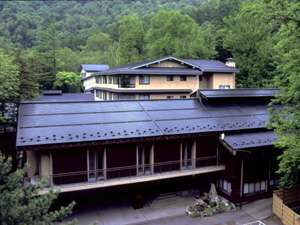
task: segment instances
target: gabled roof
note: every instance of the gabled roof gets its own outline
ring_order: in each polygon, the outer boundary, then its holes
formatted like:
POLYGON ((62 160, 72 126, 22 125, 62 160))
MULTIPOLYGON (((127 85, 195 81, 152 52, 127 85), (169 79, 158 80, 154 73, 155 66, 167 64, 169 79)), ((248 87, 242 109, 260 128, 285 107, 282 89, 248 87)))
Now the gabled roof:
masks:
POLYGON ((203 103, 196 99, 177 99, 175 100, 138 100, 134 101, 74 102, 24 102, 20 104, 19 111, 17 138, 17 147, 60 144, 66 143, 87 142, 103 141, 150 137, 160 137, 173 135, 192 134, 233 131, 238 130, 247 130, 264 128, 268 119, 267 103, 260 103, 253 105, 246 102, 235 103, 203 103))
POLYGON ((187 62, 189 61, 184 60, 171 56, 168 56, 155 60, 144 63, 141 63, 137 65, 132 67, 132 69, 138 69, 144 67, 149 67, 147 66, 155 64, 165 61, 169 61, 169 60, 178 62, 178 63, 190 66, 190 67, 195 68, 201 69, 198 65, 191 63, 187 62))
POLYGON ((225 134, 224 140, 220 140, 224 143, 224 145, 230 149, 235 151, 238 150, 243 150, 257 148, 263 147, 272 146, 277 139, 277 138, 273 131, 267 130, 269 131, 249 132, 234 134, 225 134))
MULTIPOLYGON (((101 74, 106 75, 129 74, 140 74, 163 75, 200 75, 204 72, 231 73, 235 73, 240 71, 236 68, 227 66, 226 64, 220 61, 216 60, 206 60, 186 59, 182 59, 171 56, 167 56, 154 60, 147 60, 133 63, 119 66, 102 71, 101 74), (164 61, 168 61, 169 60, 174 61, 189 67, 185 68, 175 68, 169 67, 167 68, 159 67, 154 68, 149 66, 160 63, 164 61)), ((90 79, 88 77, 82 79, 90 79)))
POLYGON ((202 89, 198 90, 198 92, 199 96, 205 99, 212 99, 237 98, 270 98, 275 97, 276 94, 278 94, 279 90, 275 88, 242 88, 238 89, 202 89))
POLYGON ((211 72, 230 73, 238 73, 239 71, 239 69, 232 67, 227 66, 226 64, 220 61, 216 60, 208 60, 190 59, 183 59, 183 61, 199 67, 203 72, 211 72))
POLYGON ((83 64, 82 63, 81 68, 87 72, 101 72, 105 70, 109 69, 109 66, 105 64, 83 64))

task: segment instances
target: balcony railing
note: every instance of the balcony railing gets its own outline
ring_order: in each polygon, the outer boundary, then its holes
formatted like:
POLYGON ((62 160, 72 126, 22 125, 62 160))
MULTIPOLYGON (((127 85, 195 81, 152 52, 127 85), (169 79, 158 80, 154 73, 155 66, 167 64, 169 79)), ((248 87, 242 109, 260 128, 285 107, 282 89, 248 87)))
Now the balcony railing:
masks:
POLYGON ((109 180, 118 178, 131 177, 149 176, 174 171, 183 171, 197 169, 208 166, 214 166, 218 164, 216 156, 209 156, 205 157, 200 157, 195 159, 183 160, 178 160, 162 162, 155 163, 151 164, 138 165, 133 165, 93 170, 76 171, 72 172, 60 173, 53 174, 50 178, 51 184, 59 185, 64 184, 76 183, 85 182, 105 182, 105 180, 109 180))

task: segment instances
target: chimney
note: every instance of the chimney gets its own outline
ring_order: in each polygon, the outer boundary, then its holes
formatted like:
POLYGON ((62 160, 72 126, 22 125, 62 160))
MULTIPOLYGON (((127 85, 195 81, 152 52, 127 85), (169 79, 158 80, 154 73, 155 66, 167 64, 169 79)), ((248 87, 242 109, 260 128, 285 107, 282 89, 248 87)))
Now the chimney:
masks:
POLYGON ((235 68, 236 66, 235 62, 234 62, 233 58, 227 58, 225 62, 225 64, 226 66, 235 68))

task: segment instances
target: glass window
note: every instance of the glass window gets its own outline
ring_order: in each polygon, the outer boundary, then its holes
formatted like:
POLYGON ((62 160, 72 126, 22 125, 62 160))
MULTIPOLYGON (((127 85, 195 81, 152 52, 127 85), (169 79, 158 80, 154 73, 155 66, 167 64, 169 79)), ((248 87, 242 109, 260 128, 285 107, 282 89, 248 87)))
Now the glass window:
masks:
POLYGON ((166 76, 167 81, 173 81, 174 80, 174 76, 166 76))
POLYGON ((244 194, 250 193, 249 192, 249 185, 250 184, 246 183, 244 185, 244 192, 243 190, 244 194))
POLYGON ((186 81, 187 79, 187 77, 182 75, 181 77, 180 75, 180 81, 186 81))
POLYGON ((139 97, 139 99, 143 100, 147 100, 150 99, 150 95, 148 94, 140 94, 139 97))
POLYGON ((103 76, 103 84, 107 84, 107 76, 103 76))
POLYGON ((113 77, 113 84, 118 84, 118 77, 113 77))
POLYGON ((175 97, 173 96, 166 96, 167 99, 173 99, 175 97))
POLYGON ((112 84, 112 77, 110 75, 108 78, 108 83, 111 84, 112 84))
POLYGON ((219 85, 219 89, 230 89, 232 87, 229 85, 219 85))
POLYGON ((96 83, 99 84, 100 82, 100 77, 97 76, 96 79, 96 83))
POLYGON ((185 96, 180 96, 181 99, 185 99, 187 97, 185 96))
POLYGON ((150 84, 150 76, 148 75, 140 75, 139 78, 139 83, 142 84, 150 84))

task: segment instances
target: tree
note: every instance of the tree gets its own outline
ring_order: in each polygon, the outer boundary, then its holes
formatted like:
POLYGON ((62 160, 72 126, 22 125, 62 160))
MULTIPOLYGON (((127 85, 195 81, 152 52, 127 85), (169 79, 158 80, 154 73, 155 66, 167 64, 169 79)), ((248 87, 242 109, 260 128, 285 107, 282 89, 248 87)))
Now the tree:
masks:
POLYGON ((54 83, 54 87, 61 90, 65 93, 80 92, 81 88, 81 79, 79 74, 72 72, 58 72, 56 75, 56 79, 54 83))
POLYGON ((200 58, 212 58, 215 54, 215 41, 212 26, 206 24, 201 27, 200 28, 192 18, 177 11, 173 11, 159 10, 150 20, 150 26, 145 38, 147 55, 148 57, 153 58, 170 55, 179 57, 200 58))
POLYGON ((34 184, 27 183, 25 186, 24 181, 25 170, 19 168, 15 171, 12 167, 11 159, 9 158, 5 159, 0 153, 0 218, 1 224, 10 225, 28 224, 43 225, 51 225, 53 222, 62 220, 67 215, 71 213, 74 203, 72 203, 66 207, 62 207, 57 210, 50 210, 53 202, 57 197, 57 194, 51 190, 48 194, 39 195, 39 191, 44 187, 44 183, 34 184))
POLYGON ((281 186, 289 186, 300 182, 300 67, 300 39, 299 35, 300 31, 300 19, 299 15, 300 5, 299 1, 285 1, 275 0, 271 2, 270 19, 275 20, 280 26, 279 32, 276 35, 275 55, 276 69, 275 84, 280 88, 280 92, 273 104, 272 110, 271 127, 275 128, 278 139, 275 145, 284 150, 282 155, 279 158, 280 162, 278 172, 281 176, 280 183, 281 186), (276 107, 277 105, 281 105, 281 107, 276 107))
POLYGON ((1 49, 0 50, 0 103, 0 122, 4 121, 5 105, 6 103, 11 102, 16 102, 19 97, 20 80, 19 79, 19 70, 18 66, 14 63, 14 58, 11 56, 7 54, 1 49))
POLYGON ((16 55, 16 60, 15 60, 19 67, 19 71, 20 77, 19 76, 20 82, 20 99, 23 100, 29 100, 33 99, 38 95, 39 91, 39 87, 38 78, 34 72, 33 68, 31 68, 31 60, 29 55, 27 55, 25 51, 23 53, 19 51, 16 55))
POLYGON ((252 1, 244 3, 238 13, 230 16, 224 19, 224 29, 223 27, 224 45, 225 49, 230 50, 237 64, 241 71, 237 77, 237 84, 241 87, 257 87, 270 86, 274 73, 275 67, 273 63, 273 48, 274 42, 272 32, 276 31, 276 26, 273 25, 273 21, 267 19, 267 15, 268 5, 262 1, 252 1))
POLYGON ((118 53, 121 59, 121 64, 138 61, 139 60, 143 57, 144 49, 144 27, 143 22, 140 17, 139 17, 135 15, 132 15, 128 16, 122 17, 120 21, 118 21, 119 40, 118 53))
POLYGON ((44 89, 52 89, 53 83, 55 79, 55 76, 57 72, 57 51, 59 46, 56 28, 54 23, 50 23, 50 25, 44 30, 40 30, 38 36, 38 40, 36 48, 38 55, 42 71, 39 75, 39 82, 43 90, 44 89))

